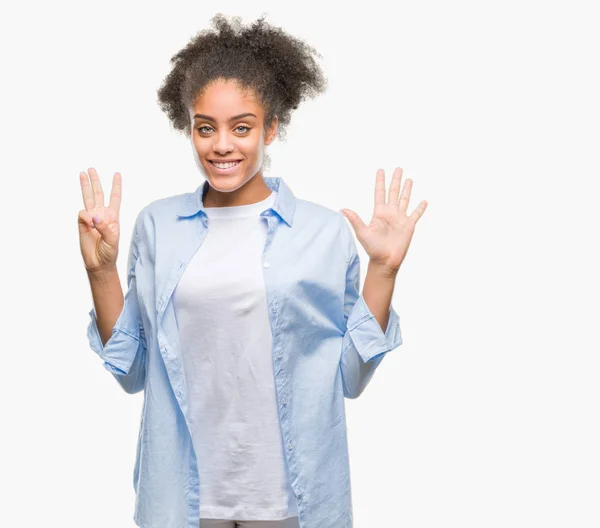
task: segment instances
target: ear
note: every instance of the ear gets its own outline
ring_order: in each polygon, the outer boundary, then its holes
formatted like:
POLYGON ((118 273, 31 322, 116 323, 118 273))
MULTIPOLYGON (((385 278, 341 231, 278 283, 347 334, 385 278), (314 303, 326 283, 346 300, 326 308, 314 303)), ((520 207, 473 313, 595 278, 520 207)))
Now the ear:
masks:
POLYGON ((276 136, 278 121, 278 117, 276 114, 273 119, 271 124, 269 126, 266 131, 265 138, 265 142, 264 140, 265 145, 268 145, 273 142, 276 136))

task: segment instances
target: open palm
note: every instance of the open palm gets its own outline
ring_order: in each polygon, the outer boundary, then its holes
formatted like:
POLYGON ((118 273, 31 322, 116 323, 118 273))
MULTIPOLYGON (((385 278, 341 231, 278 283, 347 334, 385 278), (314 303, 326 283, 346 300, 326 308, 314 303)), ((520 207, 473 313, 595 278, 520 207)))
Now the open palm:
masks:
POLYGON ((80 239, 80 248, 87 272, 94 272, 116 266, 120 233, 119 214, 122 190, 121 176, 118 172, 114 174, 112 188, 108 207, 104 206, 104 196, 100 180, 95 169, 89 168, 89 181, 87 172, 80 172, 80 181, 84 205, 84 209, 79 211, 78 224, 80 239), (100 222, 95 222, 94 217, 100 218, 100 222))
POLYGON ((394 171, 390 187, 388 200, 386 204, 385 174, 382 169, 378 170, 376 175, 374 212, 370 222, 367 226, 356 213, 348 209, 341 209, 342 213, 348 218, 356 234, 357 238, 367 253, 371 261, 388 269, 392 273, 397 272, 405 257, 413 235, 416 224, 427 208, 427 203, 424 199, 415 210, 408 217, 406 213, 412 187, 412 179, 406 179, 400 197, 399 195, 403 170, 398 166, 394 171))

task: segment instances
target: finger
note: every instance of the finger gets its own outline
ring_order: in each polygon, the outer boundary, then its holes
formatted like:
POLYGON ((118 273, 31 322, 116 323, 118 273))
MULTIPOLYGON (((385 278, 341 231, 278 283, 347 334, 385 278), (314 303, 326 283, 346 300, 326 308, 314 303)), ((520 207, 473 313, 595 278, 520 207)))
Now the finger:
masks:
POLYGON ((100 180, 96 170, 92 168, 88 168, 90 178, 96 207, 100 206, 104 207, 104 196, 100 180))
POLYGON ((423 200, 410 216, 410 218, 414 220, 415 223, 419 220, 425 211, 428 205, 427 201, 423 200))
POLYGON ((114 211, 118 219, 121 202, 122 190, 122 181, 120 172, 115 172, 113 179, 113 181, 109 203, 108 207, 114 211))
POLYGON ((375 195, 374 194, 375 202, 375 206, 380 205, 385 205, 386 203, 385 177, 385 173, 383 169, 379 169, 376 174, 375 195))
POLYGON ((340 211, 350 222, 355 232, 358 233, 358 231, 366 227, 366 226, 358 214, 351 210, 347 209, 340 209, 340 211))
POLYGON ((105 234, 110 233, 108 229, 108 225, 106 221, 101 217, 97 214, 92 214, 92 220, 94 228, 99 232, 102 237, 106 239, 105 234))
POLYGON ((84 170, 79 173, 80 177, 80 182, 85 211, 91 211, 95 206, 95 201, 93 191, 87 174, 84 170))
POLYGON ((84 225, 88 228, 92 229, 95 227, 93 221, 93 219, 94 213, 90 211, 85 210, 84 210, 79 211, 78 219, 78 222, 79 226, 84 225))
POLYGON ((412 180, 409 178, 405 180, 401 195, 399 201, 399 211, 406 213, 408 205, 410 198, 412 186, 412 180))
POLYGON ((401 184, 402 177, 403 173, 403 168, 397 167, 394 172, 390 186, 390 189, 388 199, 388 204, 393 204, 398 205, 398 201, 401 184))

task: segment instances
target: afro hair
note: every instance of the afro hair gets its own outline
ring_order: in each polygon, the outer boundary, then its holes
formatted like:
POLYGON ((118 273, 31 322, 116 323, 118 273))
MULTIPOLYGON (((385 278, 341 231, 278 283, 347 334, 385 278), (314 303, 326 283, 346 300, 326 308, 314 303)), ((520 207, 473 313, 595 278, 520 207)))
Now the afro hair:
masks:
POLYGON ((168 117, 173 128, 190 136, 191 127, 189 110, 210 83, 218 79, 234 79, 243 91, 252 90, 264 110, 264 130, 278 116, 278 138, 285 139, 287 125, 290 123, 292 110, 297 109, 301 101, 323 93, 327 87, 327 81, 313 56, 322 57, 310 45, 263 21, 265 14, 246 28, 242 26, 240 17, 232 17, 231 22, 220 12, 210 19, 217 31, 207 28, 196 34, 185 47, 171 58, 172 69, 157 92, 159 105, 168 117))

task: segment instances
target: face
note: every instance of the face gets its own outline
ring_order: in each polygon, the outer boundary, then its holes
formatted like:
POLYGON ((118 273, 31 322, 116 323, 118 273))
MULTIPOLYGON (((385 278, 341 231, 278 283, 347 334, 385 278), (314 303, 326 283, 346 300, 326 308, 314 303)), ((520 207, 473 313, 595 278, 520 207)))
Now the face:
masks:
MULTIPOLYGON (((265 132, 264 127, 264 110, 251 91, 243 92, 234 80, 219 80, 206 87, 204 93, 197 98, 190 112, 192 126, 191 133, 192 148, 197 166, 208 181, 213 195, 221 193, 231 193, 253 185, 248 185, 260 172, 263 161, 264 147, 274 141, 277 124, 277 117, 265 132), (220 169, 215 163, 235 159, 235 165, 220 169)), ((261 177, 257 183, 264 189, 264 183, 261 177)))

